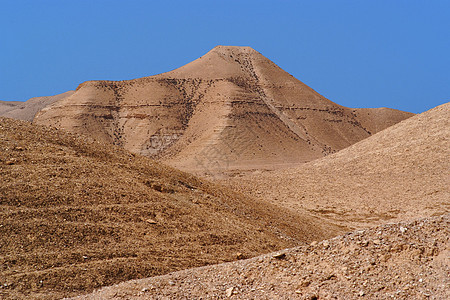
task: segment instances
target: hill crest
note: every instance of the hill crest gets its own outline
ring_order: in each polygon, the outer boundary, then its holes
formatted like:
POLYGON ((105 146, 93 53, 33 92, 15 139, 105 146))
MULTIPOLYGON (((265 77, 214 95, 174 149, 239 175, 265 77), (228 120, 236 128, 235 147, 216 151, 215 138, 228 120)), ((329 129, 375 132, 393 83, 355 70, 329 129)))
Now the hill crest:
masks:
POLYGON ((332 155, 313 161, 298 167, 234 178, 229 184, 235 188, 240 185, 242 191, 267 200, 272 200, 274 204, 293 209, 307 210, 319 216, 325 217, 342 225, 358 227, 439 214, 450 211, 450 191, 448 183, 448 172, 450 165, 448 158, 450 135, 450 103, 447 103, 403 121, 332 155))
POLYGON ((261 54, 249 47, 218 46, 200 58, 175 70, 157 75, 126 81, 91 81, 81 84, 73 95, 41 110, 35 118, 35 123, 57 126, 77 133, 88 134, 97 138, 123 147, 133 152, 160 159, 176 167, 190 171, 258 168, 303 163, 340 150, 413 114, 393 110, 351 109, 335 104, 287 73, 261 54))

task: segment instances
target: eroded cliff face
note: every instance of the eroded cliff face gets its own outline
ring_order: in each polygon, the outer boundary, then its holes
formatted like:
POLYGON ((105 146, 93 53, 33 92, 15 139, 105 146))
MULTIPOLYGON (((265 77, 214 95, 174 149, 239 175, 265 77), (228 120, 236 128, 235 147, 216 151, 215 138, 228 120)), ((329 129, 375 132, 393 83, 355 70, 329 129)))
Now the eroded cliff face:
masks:
POLYGON ((308 161, 338 151, 412 115, 404 112, 386 109, 350 109, 333 103, 287 73, 256 51, 249 47, 218 46, 202 57, 176 70, 154 76, 126 81, 91 81, 81 84, 73 95, 43 109, 35 118, 35 123, 51 125, 91 136, 123 147, 131 151, 163 160, 180 168, 190 170, 201 169, 205 170, 290 164, 308 161))

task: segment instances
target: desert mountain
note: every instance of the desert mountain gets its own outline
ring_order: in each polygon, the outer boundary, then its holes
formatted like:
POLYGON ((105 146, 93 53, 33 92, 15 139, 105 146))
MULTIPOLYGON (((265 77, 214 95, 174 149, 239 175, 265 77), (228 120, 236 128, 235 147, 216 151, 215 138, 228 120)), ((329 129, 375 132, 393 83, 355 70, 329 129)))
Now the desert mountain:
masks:
POLYGON ((16 101, 0 101, 0 115, 3 115, 4 113, 13 109, 17 106, 16 105, 20 104, 22 102, 16 101))
POLYGON ((425 218, 412 221, 378 226, 367 230, 354 232, 328 240, 246 260, 181 271, 162 276, 126 282, 115 286, 104 288, 89 295, 78 297, 77 299, 201 299, 365 299, 449 299, 450 293, 448 288, 450 267, 449 254, 449 215, 425 218))
POLYGON ((232 179, 229 183, 235 188, 239 184, 243 191, 271 201, 281 207, 288 207, 294 210, 306 210, 328 218, 342 225, 359 227, 377 224, 384 222, 428 216, 448 212, 450 207, 450 180, 449 176, 450 164, 449 158, 450 154, 450 102, 403 121, 341 151, 321 159, 305 164, 301 167, 250 175, 232 179))
POLYGON ((249 169, 301 163, 312 160, 345 148, 412 115, 408 113, 390 109, 351 109, 333 103, 284 71, 258 52, 249 47, 217 46, 202 57, 176 70, 154 76, 125 81, 89 81, 81 84, 73 95, 41 110, 35 118, 35 123, 56 126, 76 133, 87 134, 103 141, 119 145, 135 153, 158 158, 174 166, 191 171, 204 171, 230 169, 249 169))
POLYGON ((343 230, 322 220, 302 215, 242 196, 225 188, 176 170, 109 144, 94 141, 85 136, 78 136, 57 129, 0 117, 0 299, 58 298, 89 292, 94 288, 136 278, 148 277, 182 269, 244 258, 335 235, 343 230))
POLYGON ((231 181, 233 187, 238 185, 258 196, 272 201, 277 205, 297 210, 305 208, 342 224, 364 227, 372 224, 390 222, 330 239, 241 261, 180 271, 166 275, 127 282, 102 289, 76 299, 193 299, 201 297, 205 299, 334 299, 384 299, 388 298, 403 299, 447 299, 450 295, 448 290, 449 256, 449 214, 448 153, 450 104, 448 103, 404 121, 330 156, 305 164, 300 168, 268 172, 238 178, 231 181))
POLYGON ((5 102, 7 101, 0 101, 0 116, 22 120, 31 121, 33 120, 37 112, 49 105, 64 98, 72 95, 75 91, 69 91, 64 93, 53 96, 35 97, 30 99, 25 102, 13 101, 5 102))

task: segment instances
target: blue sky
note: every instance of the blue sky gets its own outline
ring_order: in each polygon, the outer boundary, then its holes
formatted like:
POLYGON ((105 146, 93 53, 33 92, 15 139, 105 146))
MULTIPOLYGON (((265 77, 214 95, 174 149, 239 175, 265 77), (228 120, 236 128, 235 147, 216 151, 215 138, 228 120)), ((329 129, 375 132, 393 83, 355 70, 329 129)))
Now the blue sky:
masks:
POLYGON ((0 0, 0 100, 26 100, 31 97, 52 95, 75 89, 82 82, 95 79, 122 80, 148 76, 172 70, 200 57, 216 45, 251 46, 291 74, 334 102, 349 107, 389 107, 419 113, 450 100, 450 1, 379 0, 331 1, 320 0, 304 1, 291 1, 207 0, 203 1, 85 0, 0 0))

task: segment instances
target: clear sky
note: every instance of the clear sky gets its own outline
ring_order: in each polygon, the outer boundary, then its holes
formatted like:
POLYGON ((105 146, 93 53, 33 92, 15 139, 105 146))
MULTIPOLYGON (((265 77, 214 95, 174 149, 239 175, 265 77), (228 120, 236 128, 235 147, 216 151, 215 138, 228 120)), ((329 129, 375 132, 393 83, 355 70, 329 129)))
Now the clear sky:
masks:
POLYGON ((419 113, 450 100, 450 0, 385 0, 326 1, 322 0, 301 1, 227 0, 180 1, 110 0, 0 0, 0 100, 26 100, 31 97, 52 95, 75 89, 77 85, 87 80, 123 80, 153 75, 177 68, 201 56, 217 45, 251 46, 285 70, 334 102, 350 107, 389 107, 419 113))

